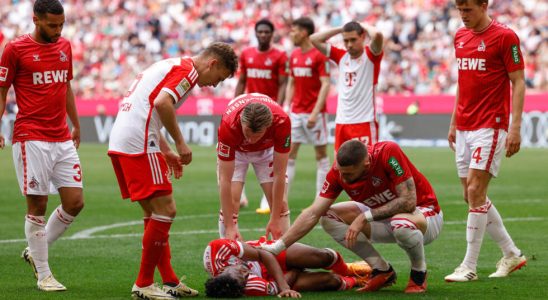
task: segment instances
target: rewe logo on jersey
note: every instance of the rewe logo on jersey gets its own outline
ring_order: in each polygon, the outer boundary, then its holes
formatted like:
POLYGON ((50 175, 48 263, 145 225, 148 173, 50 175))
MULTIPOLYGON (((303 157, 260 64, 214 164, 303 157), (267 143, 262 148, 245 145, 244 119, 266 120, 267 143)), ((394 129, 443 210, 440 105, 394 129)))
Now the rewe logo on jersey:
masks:
POLYGON ((250 78, 271 79, 272 79, 272 71, 270 70, 259 69, 253 68, 249 68, 251 69, 247 69, 247 76, 250 78))
POLYGON ((374 207, 387 202, 396 198, 397 198, 397 196, 393 194, 390 190, 389 188, 381 193, 376 194, 364 200, 363 201, 364 204, 370 207, 374 207))
POLYGON ((53 70, 55 71, 34 72, 32 73, 33 79, 33 83, 34 85, 43 84, 49 84, 54 83, 67 82, 68 80, 68 70, 53 70))
POLYGON ((486 71, 486 59, 474 58, 457 58, 458 69, 461 70, 471 70, 486 71))
POLYGON ((293 69, 293 73, 295 77, 312 77, 312 69, 308 67, 296 67, 294 68, 293 69))

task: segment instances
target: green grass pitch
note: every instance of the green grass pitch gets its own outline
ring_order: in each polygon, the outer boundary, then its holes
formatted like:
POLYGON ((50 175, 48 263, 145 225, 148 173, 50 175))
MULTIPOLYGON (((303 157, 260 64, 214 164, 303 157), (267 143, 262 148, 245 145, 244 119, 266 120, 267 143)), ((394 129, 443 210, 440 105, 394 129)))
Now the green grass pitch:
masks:
MULTIPOLYGON (((399 276, 397 284, 381 291, 366 295, 352 291, 342 292, 303 293, 303 298, 320 299, 405 299, 410 298, 433 299, 534 299, 545 298, 548 266, 548 249, 546 242, 548 223, 548 151, 540 149, 524 149, 515 157, 503 161, 500 176, 492 181, 489 194, 505 220, 505 224, 516 243, 529 258, 527 267, 504 279, 488 279, 502 253, 486 234, 478 266, 479 280, 471 283, 444 283, 443 278, 461 262, 465 252, 465 223, 467 211, 461 195, 461 187, 456 175, 453 155, 449 149, 404 149, 409 157, 431 182, 437 194, 445 216, 445 224, 440 238, 426 248, 429 275, 427 295, 408 296, 403 293, 409 275, 409 264, 406 254, 396 245, 377 245, 378 249, 394 266, 399 276)), ((57 241, 50 250, 50 264, 57 279, 68 287, 68 291, 60 293, 46 293, 38 291, 31 270, 19 256, 25 245, 23 224, 26 206, 16 181, 9 147, 0 152, 0 299, 129 299, 131 287, 136 277, 140 260, 142 227, 140 206, 120 199, 118 187, 104 145, 83 144, 79 151, 84 173, 85 208, 61 240, 57 241)), ((202 265, 203 250, 209 241, 217 237, 218 196, 215 171, 215 153, 213 148, 193 146, 194 160, 185 172, 182 180, 174 181, 174 194, 177 204, 178 214, 171 230, 172 261, 177 273, 186 276, 188 285, 204 292, 203 284, 207 277, 202 265)), ((296 178, 290 193, 290 205, 293 220, 312 200, 315 183, 315 165, 312 147, 303 147, 299 153, 296 178)), ((241 212, 240 224, 244 238, 253 239, 262 234, 268 218, 254 214, 261 193, 250 171, 247 191, 251 206, 241 212)), ((342 248, 320 229, 315 229, 301 241, 319 247, 331 247, 340 251, 348 262, 359 259, 353 254, 342 248)), ((51 196, 47 215, 60 203, 58 197, 51 196)))

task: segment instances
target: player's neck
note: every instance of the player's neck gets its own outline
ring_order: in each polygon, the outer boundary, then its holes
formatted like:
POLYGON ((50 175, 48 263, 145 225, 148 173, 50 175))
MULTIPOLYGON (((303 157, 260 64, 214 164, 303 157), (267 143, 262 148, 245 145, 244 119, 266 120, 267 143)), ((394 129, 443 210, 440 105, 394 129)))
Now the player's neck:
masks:
POLYGON ((40 34, 35 29, 30 35, 31 39, 40 44, 46 44, 50 43, 42 38, 40 34))
POLYGON ((472 30, 477 33, 484 31, 487 27, 491 24, 492 20, 489 16, 486 15, 472 30))
POLYGON ((259 44, 258 47, 257 47, 260 52, 266 52, 270 50, 271 46, 270 44, 259 44))
POLYGON ((314 47, 312 43, 311 44, 310 40, 308 40, 304 42, 299 46, 301 48, 301 52, 304 53, 309 51, 314 47))

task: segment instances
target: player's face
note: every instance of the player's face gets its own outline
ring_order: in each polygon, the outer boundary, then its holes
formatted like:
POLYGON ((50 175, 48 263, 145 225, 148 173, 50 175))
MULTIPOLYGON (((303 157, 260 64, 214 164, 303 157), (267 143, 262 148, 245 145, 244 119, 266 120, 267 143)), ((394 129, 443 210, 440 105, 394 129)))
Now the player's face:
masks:
POLYGON ((481 26, 482 19, 486 16, 487 10, 487 4, 483 2, 480 6, 476 4, 475 0, 468 0, 463 4, 457 4, 456 6, 458 10, 465 27, 471 29, 475 29, 479 26, 481 26))
POLYGON ((223 81, 231 75, 230 71, 221 64, 213 57, 208 64, 208 69, 204 73, 199 76, 197 85, 201 87, 208 86, 216 87, 219 83, 223 81))
POLYGON ((64 14, 58 15, 47 13, 42 17, 34 16, 33 21, 36 27, 38 33, 41 39, 47 43, 55 43, 60 38, 63 27, 65 22, 65 18, 64 14))
POLYGON ((256 32, 256 36, 259 44, 262 45, 269 45, 271 41, 273 36, 273 32, 269 26, 264 24, 262 24, 257 27, 256 32))
POLYGON ((342 34, 345 47, 347 51, 353 59, 358 57, 363 53, 364 49, 365 33, 364 33, 360 35, 355 31, 351 31, 349 32, 343 32, 342 34))
POLYGON ((249 144, 254 144, 258 142, 264 135, 266 132, 267 128, 265 128, 257 132, 253 132, 250 127, 248 127, 246 123, 242 123, 242 130, 244 137, 245 141, 249 144))
POLYGON ((306 35, 306 31, 302 29, 298 26, 292 26, 290 32, 290 37, 292 41, 295 46, 300 47, 304 40, 306 35))
POLYGON ((245 285, 246 281, 249 276, 250 272, 249 268, 243 264, 237 264, 235 265, 227 266, 222 273, 223 274, 229 274, 229 276, 235 278, 241 285, 245 285))
POLYGON ((355 182, 365 174, 369 171, 370 165, 370 160, 368 155, 363 161, 354 165, 348 166, 341 166, 337 165, 340 174, 344 182, 351 184, 355 182))

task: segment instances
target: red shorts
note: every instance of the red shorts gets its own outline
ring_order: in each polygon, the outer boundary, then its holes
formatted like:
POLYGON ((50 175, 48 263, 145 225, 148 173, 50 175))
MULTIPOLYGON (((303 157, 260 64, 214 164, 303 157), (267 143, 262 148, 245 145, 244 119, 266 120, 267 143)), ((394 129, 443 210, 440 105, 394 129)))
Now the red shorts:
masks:
POLYGON ((172 194, 172 188, 168 166, 162 154, 159 152, 132 156, 128 156, 109 153, 118 182, 123 199, 129 198, 133 201, 139 201, 172 194))
POLYGON ((375 120, 374 122, 369 122, 354 124, 336 124, 335 131, 335 144, 334 149, 336 153, 340 146, 345 142, 352 139, 356 139, 361 141, 367 145, 372 145, 378 141, 378 124, 375 120))

